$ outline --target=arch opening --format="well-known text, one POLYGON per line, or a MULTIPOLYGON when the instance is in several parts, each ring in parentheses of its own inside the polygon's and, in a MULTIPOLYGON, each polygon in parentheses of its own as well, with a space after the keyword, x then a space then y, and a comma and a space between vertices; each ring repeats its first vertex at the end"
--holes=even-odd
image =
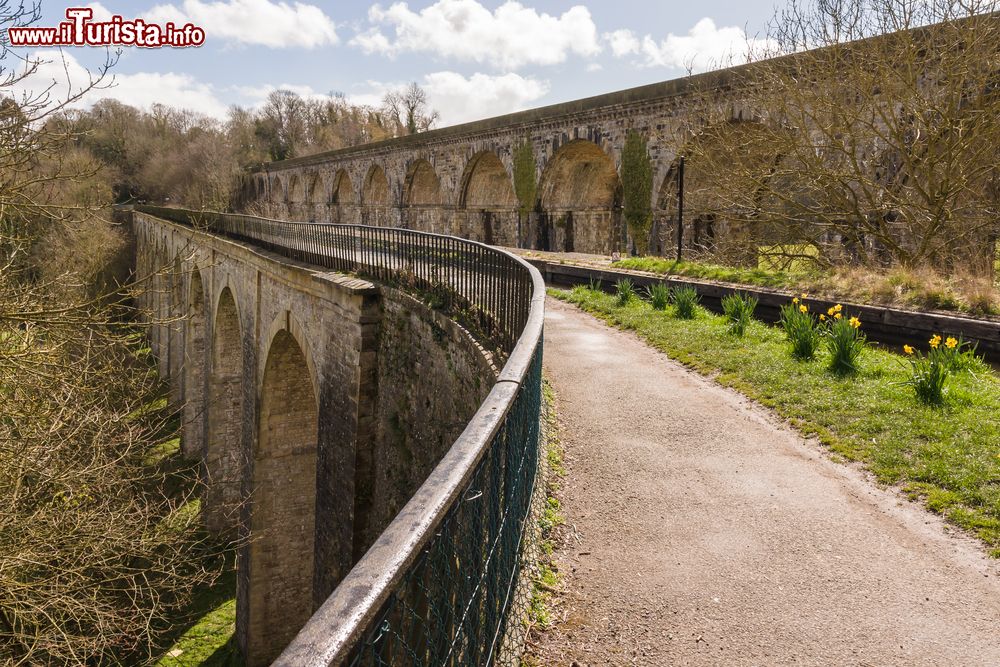
MULTIPOLYGON (((334 184, 332 192, 332 203, 336 205, 351 204, 355 204, 355 198, 352 184, 349 176, 346 170, 340 168, 334 178, 334 184)), ((386 197, 388 193, 388 187, 386 183, 386 197)))
POLYGON ((281 180, 278 176, 274 176, 270 182, 270 199, 271 203, 283 203, 285 199, 283 184, 281 180))
POLYGON ((288 189, 288 203, 293 204, 299 204, 304 203, 306 199, 305 190, 305 182, 303 178, 296 174, 293 174, 290 179, 288 189))
POLYGON ((679 238, 683 257, 702 258, 734 265, 755 267, 773 251, 780 255, 789 251, 814 253, 822 231, 802 219, 795 220, 786 205, 790 199, 806 196, 794 161, 784 153, 791 137, 787 131, 757 122, 734 119, 707 127, 685 144, 680 154, 685 155, 683 225, 678 229, 678 160, 668 171, 657 193, 653 244, 674 254, 679 238))
POLYGON ((389 184, 384 170, 379 165, 373 165, 370 170, 366 178, 363 190, 363 203, 370 206, 384 206, 389 204, 389 184))
POLYGON ((485 151, 478 154, 471 159, 463 177, 459 204, 466 209, 467 230, 465 236, 491 244, 518 245, 518 203, 511 178, 500 159, 493 152, 485 151))
POLYGON ((404 187, 404 206, 439 206, 441 202, 441 194, 440 181, 432 165, 427 160, 421 159, 411 165, 408 171, 404 187))
POLYGON ((364 205, 361 214, 363 224, 378 226, 390 224, 389 219, 390 190, 388 180, 382 167, 374 164, 370 169, 364 183, 362 194, 362 201, 364 205))
POLYGON ((288 331, 282 330, 274 337, 267 355, 261 391, 258 432, 253 458, 253 484, 250 526, 247 654, 250 665, 269 664, 294 637, 314 611, 313 593, 318 425, 317 403, 306 358, 298 342, 288 331))
POLYGON ((311 178, 309 186, 308 199, 310 203, 319 205, 326 204, 328 201, 324 179, 319 173, 314 173, 311 178))
POLYGON ((204 446, 205 407, 206 331, 206 319, 205 296, 200 271, 192 267, 188 301, 188 316, 186 320, 185 347, 183 366, 184 416, 184 429, 182 441, 182 449, 186 458, 200 457, 204 446))
POLYGON ((621 219, 622 188, 613 160, 596 143, 580 139, 571 141, 558 148, 543 170, 539 191, 543 220, 539 227, 539 245, 546 249, 607 254, 624 248, 624 226, 621 219))
POLYGON ((205 519, 207 529, 214 534, 236 535, 238 526, 238 510, 241 500, 240 484, 242 455, 243 389, 244 366, 242 344, 243 337, 238 308, 231 290, 226 286, 220 295, 214 320, 211 369, 208 385, 208 418, 204 465, 206 488, 205 519))

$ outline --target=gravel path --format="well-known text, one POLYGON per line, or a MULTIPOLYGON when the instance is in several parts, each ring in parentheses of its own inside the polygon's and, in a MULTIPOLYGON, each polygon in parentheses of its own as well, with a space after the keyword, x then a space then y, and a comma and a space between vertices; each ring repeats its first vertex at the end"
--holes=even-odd
POLYGON ((895 665, 1000 666, 1000 564, 985 557, 976 541, 953 534, 941 521, 891 491, 879 489, 853 467, 831 462, 820 446, 801 437, 762 408, 669 360, 630 334, 613 330, 573 307, 550 299, 546 312, 545 367, 556 391, 568 472, 561 494, 566 522, 556 554, 567 590, 554 609, 559 626, 541 637, 538 655, 544 665, 895 665))

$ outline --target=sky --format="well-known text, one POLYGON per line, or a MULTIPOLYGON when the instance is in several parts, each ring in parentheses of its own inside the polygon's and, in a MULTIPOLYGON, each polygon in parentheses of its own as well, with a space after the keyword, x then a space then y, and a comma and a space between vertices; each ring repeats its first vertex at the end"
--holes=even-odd
MULTIPOLYGON (((355 103, 377 105, 386 91, 414 81, 426 89, 432 107, 440 112, 439 127, 667 80, 708 69, 746 53, 746 39, 757 39, 774 11, 774 0, 702 0, 698 1, 598 0, 557 1, 413 0, 406 2, 313 2, 309 0, 144 0, 65 3, 42 0, 42 19, 34 25, 54 26, 64 19, 67 6, 90 6, 96 19, 116 14, 158 22, 192 23, 206 30, 205 45, 194 48, 124 48, 114 69, 113 85, 92 92, 79 104, 86 106, 105 96, 147 109, 158 102, 224 119, 230 106, 258 107, 272 90, 283 87, 313 98, 339 93, 355 103)), ((55 94, 66 88, 66 74, 77 87, 107 56, 103 47, 71 47, 27 52, 46 61, 28 86, 38 88, 56 82, 55 94)))

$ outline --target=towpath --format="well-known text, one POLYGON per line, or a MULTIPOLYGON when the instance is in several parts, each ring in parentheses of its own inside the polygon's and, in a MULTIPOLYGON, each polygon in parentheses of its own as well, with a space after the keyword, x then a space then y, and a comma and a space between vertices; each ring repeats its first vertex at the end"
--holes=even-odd
POLYGON ((893 665, 1000 666, 1000 565, 984 556, 977 542, 953 534, 941 521, 889 490, 878 489, 857 469, 831 461, 820 446, 801 437, 762 408, 669 360, 630 334, 613 330, 573 307, 550 299, 546 312, 545 367, 557 393, 568 472, 561 494, 566 523, 556 554, 565 577, 565 592, 554 611, 559 627, 543 636, 538 650, 542 664, 555 666, 642 665, 893 665))

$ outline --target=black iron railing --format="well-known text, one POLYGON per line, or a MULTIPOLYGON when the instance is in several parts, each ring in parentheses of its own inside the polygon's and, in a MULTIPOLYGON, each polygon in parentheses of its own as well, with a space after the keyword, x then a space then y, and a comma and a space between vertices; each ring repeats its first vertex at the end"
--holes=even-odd
POLYGON ((522 582, 523 569, 531 562, 526 550, 538 462, 544 284, 537 270, 508 252, 462 239, 401 229, 278 221, 246 216, 137 206, 139 212, 253 243, 285 256, 340 271, 352 272, 414 290, 474 325, 506 360, 497 383, 456 441, 415 494, 274 664, 301 667, 337 665, 484 665, 518 664, 530 591, 522 582))

